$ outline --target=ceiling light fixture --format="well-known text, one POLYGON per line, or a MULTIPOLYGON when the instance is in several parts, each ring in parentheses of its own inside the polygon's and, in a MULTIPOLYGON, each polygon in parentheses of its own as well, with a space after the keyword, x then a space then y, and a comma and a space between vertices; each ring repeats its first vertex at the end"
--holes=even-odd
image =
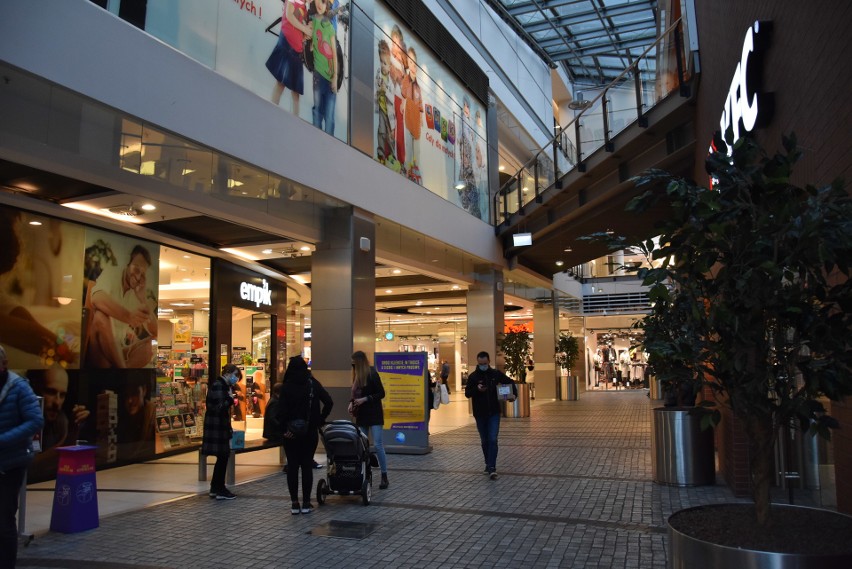
POLYGON ((148 211, 154 211, 157 209, 156 206, 150 203, 146 203, 141 206, 141 209, 147 212, 148 211))

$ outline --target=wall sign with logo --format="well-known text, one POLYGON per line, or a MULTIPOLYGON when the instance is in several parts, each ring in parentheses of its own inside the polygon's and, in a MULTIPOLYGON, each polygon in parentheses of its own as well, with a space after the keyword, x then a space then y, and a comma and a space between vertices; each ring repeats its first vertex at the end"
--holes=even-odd
POLYGON ((715 149, 720 151, 724 150, 730 155, 731 146, 745 134, 752 131, 756 128, 768 124, 773 111, 773 94, 761 92, 762 80, 763 56, 771 43, 772 23, 768 21, 756 21, 747 31, 743 43, 740 61, 737 65, 726 98, 720 122, 721 141, 715 141, 711 148, 711 152, 715 149), (717 144, 722 146, 715 148, 717 144))

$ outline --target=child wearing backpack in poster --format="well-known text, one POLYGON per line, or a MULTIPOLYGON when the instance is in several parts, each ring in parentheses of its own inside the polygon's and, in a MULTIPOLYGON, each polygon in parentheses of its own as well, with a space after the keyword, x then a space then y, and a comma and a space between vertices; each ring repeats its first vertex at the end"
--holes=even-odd
POLYGON ((313 0, 317 11, 312 17, 312 27, 313 77, 314 100, 313 113, 313 125, 334 136, 334 120, 339 67, 337 56, 335 30, 329 15, 329 5, 331 0, 313 0))

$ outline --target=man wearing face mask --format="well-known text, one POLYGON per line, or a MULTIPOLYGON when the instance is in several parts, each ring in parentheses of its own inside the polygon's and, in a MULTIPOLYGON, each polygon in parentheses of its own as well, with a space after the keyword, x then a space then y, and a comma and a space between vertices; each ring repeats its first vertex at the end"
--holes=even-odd
POLYGON ((232 500, 236 497, 225 485, 226 470, 230 454, 230 442, 233 432, 231 426, 231 408, 234 404, 234 399, 231 390, 237 383, 241 376, 241 371, 233 364, 226 364, 222 369, 222 375, 211 382, 208 388, 206 399, 206 408, 201 453, 207 456, 215 456, 216 460, 211 480, 210 497, 219 500, 232 500))
POLYGON ((496 466, 501 409, 497 393, 497 385, 502 384, 512 385, 512 394, 508 400, 513 401, 517 396, 517 389, 513 380, 500 371, 490 367, 490 357, 488 352, 482 351, 477 354, 477 367, 469 376, 465 388, 465 397, 472 399, 473 413, 480 437, 485 463, 484 474, 488 475, 492 481, 497 479, 496 466))

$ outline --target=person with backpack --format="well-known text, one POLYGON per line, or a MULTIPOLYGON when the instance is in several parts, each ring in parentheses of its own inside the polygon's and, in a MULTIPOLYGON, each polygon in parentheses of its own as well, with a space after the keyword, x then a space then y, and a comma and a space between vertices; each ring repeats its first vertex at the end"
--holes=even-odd
POLYGON ((287 472, 287 480, 291 501, 291 515, 312 513, 311 495, 313 482, 313 457, 318 445, 319 439, 318 429, 326 420, 333 406, 333 400, 317 379, 313 377, 304 359, 298 355, 290 358, 284 375, 278 407, 278 422, 283 433, 283 443, 288 465, 287 472), (299 479, 300 471, 303 497, 301 504, 298 499, 299 479))
POLYGON ((313 125, 329 134, 334 135, 334 121, 338 83, 339 65, 336 48, 337 44, 335 28, 329 13, 331 0, 314 0, 315 12, 312 16, 311 21, 312 33, 311 37, 313 58, 313 88, 314 92, 313 125))

